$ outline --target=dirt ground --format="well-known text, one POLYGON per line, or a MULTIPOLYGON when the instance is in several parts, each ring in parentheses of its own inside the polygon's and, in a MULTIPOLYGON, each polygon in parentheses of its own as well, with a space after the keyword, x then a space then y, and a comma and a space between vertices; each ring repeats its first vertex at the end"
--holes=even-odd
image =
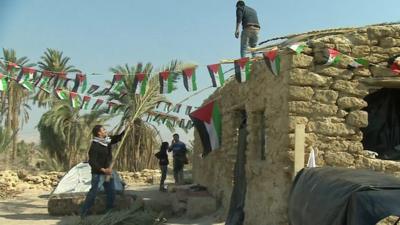
MULTIPOLYGON (((65 225, 76 224, 80 217, 74 216, 68 216, 60 217, 50 216, 47 211, 47 199, 49 192, 39 191, 28 191, 19 195, 13 199, 0 201, 0 224, 15 225, 65 225)), ((158 191, 158 186, 154 185, 145 186, 129 187, 128 190, 133 192, 143 198, 147 204, 154 208, 166 207, 164 203, 168 201, 169 193, 163 193, 158 191)), ((224 223, 215 223, 216 217, 214 216, 209 216, 193 220, 184 217, 168 219, 166 224, 171 225, 187 224, 194 225, 221 225, 224 223)))

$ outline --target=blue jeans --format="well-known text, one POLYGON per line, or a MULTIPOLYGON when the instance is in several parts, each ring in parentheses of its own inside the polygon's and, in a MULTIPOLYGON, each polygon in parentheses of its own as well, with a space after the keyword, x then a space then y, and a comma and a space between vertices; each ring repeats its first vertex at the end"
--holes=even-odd
MULTIPOLYGON (((91 188, 87 194, 86 197, 85 201, 81 209, 81 217, 83 217, 87 216, 88 212, 95 202, 96 196, 99 190, 99 184, 105 177, 105 175, 97 174, 92 174, 91 187, 91 188)), ((106 194, 106 210, 109 210, 113 208, 114 204, 115 194, 115 190, 113 178, 111 178, 109 182, 104 181, 103 184, 104 189, 106 194)))
MULTIPOLYGON (((252 49, 253 48, 257 46, 259 29, 251 28, 244 28, 242 32, 241 33, 241 43, 240 48, 241 58, 247 57, 246 56, 246 51, 249 45, 252 49)), ((256 54, 252 53, 253 57, 256 54)))

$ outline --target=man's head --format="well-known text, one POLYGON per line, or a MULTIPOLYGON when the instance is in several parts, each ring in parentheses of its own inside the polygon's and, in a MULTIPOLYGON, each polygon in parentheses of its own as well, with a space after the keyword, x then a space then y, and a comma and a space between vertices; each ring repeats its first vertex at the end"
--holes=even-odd
POLYGON ((179 140, 179 134, 175 133, 174 135, 173 133, 173 140, 176 142, 180 141, 179 140))
POLYGON ((95 125, 93 129, 92 130, 92 134, 94 137, 105 138, 107 136, 107 132, 105 128, 101 125, 95 125))
POLYGON ((238 0, 236 6, 237 7, 241 7, 245 6, 245 2, 242 0, 238 0))

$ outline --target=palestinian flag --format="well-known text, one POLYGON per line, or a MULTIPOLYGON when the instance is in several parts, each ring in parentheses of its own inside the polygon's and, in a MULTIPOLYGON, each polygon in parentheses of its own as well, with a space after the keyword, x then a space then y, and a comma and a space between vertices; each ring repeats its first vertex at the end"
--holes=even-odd
POLYGON ((117 104, 113 102, 108 102, 108 106, 107 113, 115 113, 118 109, 117 104))
POLYGON ((91 97, 89 96, 84 96, 82 102, 81 109, 87 110, 89 105, 89 103, 91 99, 91 97))
POLYGON ((170 106, 173 104, 169 102, 164 102, 164 110, 165 112, 169 112, 170 110, 170 106))
POLYGON ((139 73, 135 75, 134 84, 133 83, 134 87, 135 93, 139 94, 143 96, 145 94, 147 86, 148 77, 146 73, 139 73))
POLYGON ((192 106, 187 106, 186 109, 185 114, 188 115, 189 115, 192 109, 192 106))
POLYGON ((400 75, 400 56, 396 55, 398 56, 395 56, 389 59, 388 63, 390 68, 392 72, 393 73, 399 75, 400 75))
POLYGON ((250 79, 251 66, 252 62, 250 61, 248 57, 244 58, 242 58, 234 61, 235 72, 235 76, 238 82, 241 83, 245 82, 250 79))
POLYGON ((85 75, 81 73, 77 73, 76 76, 74 86, 72 90, 74 92, 79 92, 83 94, 86 91, 87 87, 87 79, 86 75, 85 75))
POLYGON ((7 67, 7 71, 12 72, 20 68, 21 67, 17 64, 13 62, 8 62, 7 67))
POLYGON ((297 54, 301 54, 301 53, 304 49, 306 46, 305 44, 297 43, 294 44, 288 47, 291 49, 297 53, 297 54))
POLYGON ((341 53, 333 49, 329 48, 328 47, 326 54, 327 62, 323 65, 335 65, 340 61, 340 57, 341 53))
POLYGON ((66 73, 62 72, 58 72, 55 77, 54 84, 54 88, 59 88, 64 87, 67 80, 66 73))
POLYGON ((348 65, 348 69, 352 69, 362 67, 367 67, 369 66, 369 62, 367 60, 360 58, 356 58, 348 65))
POLYGON ((186 125, 186 129, 191 129, 193 126, 193 122, 190 120, 189 119, 186 125))
POLYGON ((4 75, 0 73, 0 91, 7 91, 8 83, 6 77, 5 75, 4 77, 4 75))
POLYGON ((173 77, 169 71, 159 72, 160 91, 161 94, 167 94, 172 92, 173 90, 173 77))
POLYGON ((57 97, 61 100, 69 99, 68 98, 68 92, 60 88, 58 88, 55 90, 57 97))
POLYGON ((92 107, 92 110, 99 110, 100 106, 103 104, 104 100, 100 99, 97 99, 95 103, 92 107))
POLYGON ((25 88, 31 92, 35 91, 34 90, 34 85, 29 79, 29 77, 23 77, 25 78, 21 78, 23 79, 19 81, 19 85, 20 84, 25 88))
POLYGON ((280 62, 281 60, 279 55, 278 54, 278 49, 276 49, 266 52, 264 52, 264 58, 267 65, 270 69, 273 74, 277 76, 280 72, 280 62))
POLYGON ((195 68, 190 68, 183 70, 183 79, 184 87, 185 87, 187 91, 196 91, 197 89, 196 79, 195 68))
POLYGON ((28 80, 32 82, 33 81, 36 79, 36 69, 28 67, 23 67, 21 70, 21 71, 17 79, 18 83, 19 82, 22 80, 28 80))
POLYGON ((108 88, 103 88, 105 89, 96 92, 95 95, 107 95, 109 93, 110 89, 108 88))
POLYGON ((100 87, 97 85, 91 85, 89 89, 87 90, 87 94, 92 94, 100 87))
POLYGON ((212 151, 217 149, 220 147, 221 139, 221 134, 222 124, 221 115, 217 105, 215 101, 212 101, 193 112, 189 115, 195 126, 200 136, 202 142, 203 148, 203 155, 206 155, 212 151))
POLYGON ((182 105, 180 104, 176 104, 173 109, 173 112, 178 113, 179 113, 180 109, 182 105))
POLYGON ((110 88, 109 87, 110 92, 120 94, 120 93, 122 90, 124 86, 123 75, 119 74, 115 74, 112 81, 110 88))
POLYGON ((81 100, 81 98, 79 94, 75 92, 70 92, 70 99, 72 107, 76 109, 76 108, 80 108, 82 103, 81 100))
POLYGON ((207 67, 212 81, 213 87, 219 87, 223 86, 224 82, 224 76, 221 65, 219 64, 214 64, 212 65, 208 65, 207 67))
POLYGON ((48 85, 50 81, 53 77, 54 75, 49 71, 42 71, 40 78, 35 82, 35 86, 37 86, 42 88, 46 88, 50 85, 48 85))

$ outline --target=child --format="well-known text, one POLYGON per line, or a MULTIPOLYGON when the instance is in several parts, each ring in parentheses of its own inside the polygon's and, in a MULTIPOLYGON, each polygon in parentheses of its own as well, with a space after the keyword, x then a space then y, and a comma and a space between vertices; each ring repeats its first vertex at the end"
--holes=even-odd
POLYGON ((162 144, 160 148, 160 151, 155 154, 155 156, 159 161, 160 168, 161 172, 160 189, 159 190, 163 192, 166 191, 164 184, 167 174, 167 167, 169 163, 168 159, 167 150, 169 147, 169 146, 168 142, 162 142, 162 144))

